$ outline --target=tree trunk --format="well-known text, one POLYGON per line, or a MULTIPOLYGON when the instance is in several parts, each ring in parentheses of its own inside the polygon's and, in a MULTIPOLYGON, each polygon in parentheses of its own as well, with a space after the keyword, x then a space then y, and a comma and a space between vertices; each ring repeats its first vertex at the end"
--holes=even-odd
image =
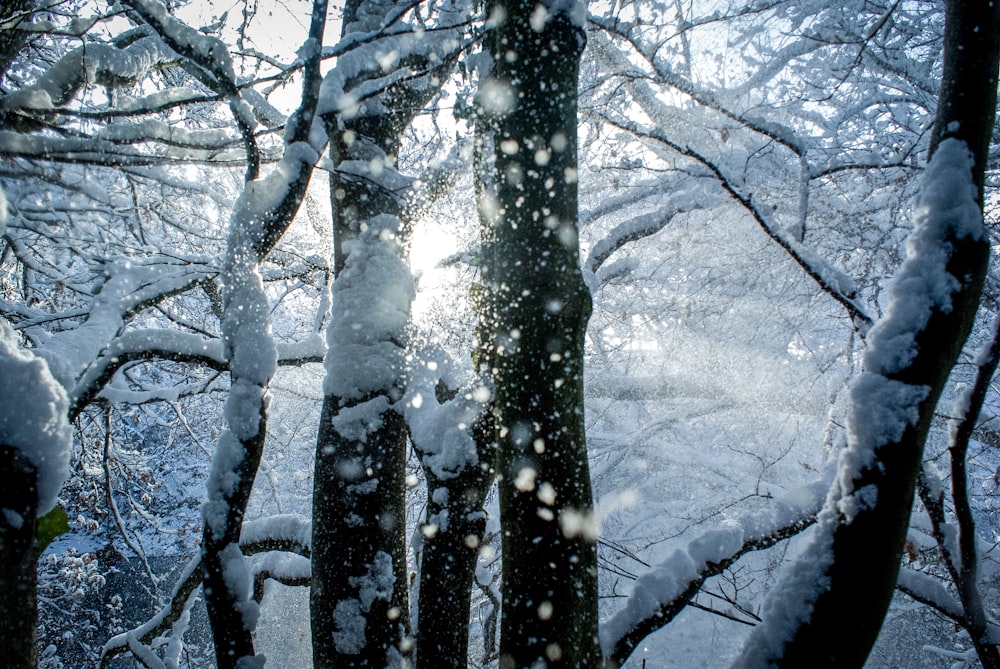
POLYGON ((0 489, 0 583, 0 636, 4 641, 5 667, 12 669, 34 669, 37 665, 37 590, 36 551, 37 505, 36 468, 17 448, 0 445, 0 481, 4 482, 0 489))
MULTIPOLYGON (((311 618, 314 667, 395 666, 411 651, 405 533, 405 479, 407 427, 395 404, 403 397, 409 311, 414 289, 405 254, 409 212, 409 181, 393 167, 403 131, 444 83, 437 70, 449 67, 455 56, 433 40, 423 39, 394 65, 407 75, 389 78, 379 63, 376 43, 361 42, 345 61, 363 65, 342 75, 335 69, 329 75, 348 99, 356 89, 378 82, 354 99, 357 107, 327 111, 323 115, 330 141, 330 158, 336 168, 331 175, 335 275, 323 409, 317 444, 313 507, 311 618)), ((392 0, 349 0, 344 7, 343 34, 379 31, 390 19, 402 34, 409 3, 392 0)))
POLYGON ((498 432, 498 480, 502 522, 503 592, 500 667, 531 667, 540 661, 551 667, 600 667, 601 660, 597 638, 597 570, 591 494, 583 419, 583 348, 592 299, 580 272, 577 232, 577 78, 585 34, 564 8, 514 0, 494 3, 490 13, 498 20, 487 42, 495 63, 492 77, 479 92, 486 113, 493 113, 496 199, 492 214, 491 255, 483 272, 493 316, 495 404, 498 432))
POLYGON ((333 426, 340 408, 337 396, 324 400, 315 473, 316 486, 313 509, 311 616, 314 667, 376 667, 397 666, 390 660, 394 649, 403 654, 408 625, 408 606, 405 553, 405 426, 400 416, 390 410, 381 415, 382 427, 362 440, 348 437, 333 426))
POLYGON ((469 622, 473 579, 486 524, 484 501, 493 477, 491 458, 494 433, 491 416, 484 413, 472 428, 480 462, 466 467, 451 478, 438 478, 432 467, 424 467, 428 490, 427 509, 420 570, 420 582, 418 602, 417 669, 463 669, 468 666, 469 622))
MULTIPOLYGON (((911 393, 924 398, 913 405, 915 415, 907 415, 898 435, 885 434, 893 429, 871 430, 872 415, 852 422, 854 435, 840 477, 821 518, 813 546, 804 559, 817 559, 821 568, 807 585, 823 584, 804 623, 786 632, 772 628, 777 645, 760 654, 753 644, 768 645, 764 633, 753 636, 740 666, 816 667, 847 668, 863 666, 879 632, 893 594, 912 507, 915 482, 920 471, 923 449, 937 402, 971 328, 978 305, 989 258, 989 239, 983 230, 969 230, 955 211, 974 204, 958 189, 946 205, 939 194, 926 201, 927 208, 948 224, 928 253, 927 242, 911 251, 911 258, 939 254, 947 258, 944 270, 952 276, 947 305, 934 302, 924 323, 915 331, 914 356, 896 365, 892 355, 903 356, 906 331, 892 322, 894 309, 902 314, 910 305, 893 307, 870 334, 863 380, 886 390, 880 397, 855 389, 853 400, 857 416, 881 411, 881 420, 897 409, 885 393, 911 393), (871 461, 849 462, 865 458, 870 447, 871 461), (779 643, 787 632, 787 643, 779 643)), ((977 203, 981 214, 983 173, 996 104, 1000 14, 996 3, 952 1, 946 2, 945 66, 931 157, 947 137, 963 141, 974 157, 971 178, 979 190, 977 203)), ((907 297, 906 286, 916 273, 904 266, 894 288, 897 305, 907 297)), ((928 192, 937 184, 926 183, 928 192)), ((782 599, 781 589, 773 597, 782 599)))
MULTIPOLYGON (((333 290, 333 320, 330 325, 326 388, 316 451, 313 509, 311 616, 315 667, 389 667, 388 652, 405 652, 409 615, 406 569, 405 504, 406 424, 393 406, 403 393, 405 328, 413 286, 391 284, 376 265, 389 265, 392 278, 405 284, 409 276, 399 243, 401 202, 367 178, 336 173, 330 177, 333 200, 336 277, 333 290), (366 320, 360 311, 397 312, 392 320, 366 320), (364 366, 377 358, 379 371, 370 374, 364 366), (380 219, 387 239, 372 227, 380 219), (360 423, 349 418, 357 412, 360 423)), ((387 122, 382 128, 368 120, 366 131, 383 130, 375 141, 355 126, 330 131, 332 160, 340 168, 351 162, 383 158, 399 137, 387 122), (357 133, 349 145, 342 138, 345 132, 357 133)))
MULTIPOLYGON (((392 407, 403 395, 405 331, 412 291, 402 243, 403 196, 384 186, 396 173, 388 156, 395 155, 404 123, 377 109, 380 103, 373 100, 374 113, 338 114, 326 117, 332 163, 338 168, 330 176, 333 218, 334 260, 333 314, 328 333, 327 378, 317 444, 313 494, 311 616, 314 667, 395 667, 409 651, 409 603, 406 570, 405 474, 407 429, 401 415, 392 407), (367 321, 364 313, 395 311, 395 318, 367 321), (373 360, 379 369, 375 374, 364 370, 373 360), (391 283, 377 265, 388 266, 391 283)), ((378 27, 396 6, 395 2, 352 0, 345 5, 342 34, 378 27)), ((384 74, 377 68, 352 76, 354 84, 384 74)))

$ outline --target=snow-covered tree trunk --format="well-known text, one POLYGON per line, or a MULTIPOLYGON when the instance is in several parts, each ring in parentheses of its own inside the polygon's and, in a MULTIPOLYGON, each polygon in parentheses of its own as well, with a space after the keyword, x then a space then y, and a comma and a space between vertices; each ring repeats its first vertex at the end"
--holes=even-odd
POLYGON ((1000 8, 996 3, 951 1, 946 3, 945 65, 931 156, 914 213, 915 225, 908 242, 907 258, 894 279, 888 312, 869 333, 864 372, 853 388, 848 447, 841 456, 839 473, 820 518, 813 542, 765 606, 765 623, 756 630, 737 665, 743 667, 862 667, 881 628, 896 582, 925 442, 938 399, 972 326, 988 264, 990 243, 982 222, 982 184, 996 104, 998 64, 1000 60, 1000 8))
POLYGON ((577 83, 580 59, 585 40, 581 22, 586 9, 580 3, 516 1, 493 2, 490 9, 494 25, 486 43, 493 58, 493 74, 481 84, 480 103, 493 118, 496 200, 480 204, 492 221, 490 252, 484 270, 492 338, 498 447, 497 469, 503 531, 503 597, 501 627, 501 666, 598 667, 602 664, 597 638, 597 563, 583 413, 583 340, 591 308, 591 298, 580 271, 577 231, 577 83))
MULTIPOLYGON (((270 306, 258 268, 288 228, 300 206, 325 139, 315 115, 320 91, 319 63, 327 10, 326 0, 314 0, 308 39, 300 54, 305 62, 301 103, 286 125, 284 154, 267 176, 248 180, 231 214, 222 278, 224 283, 222 328, 225 357, 229 365, 231 384, 224 411, 226 428, 218 440, 208 484, 208 500, 203 508, 204 526, 202 557, 205 596, 219 669, 249 669, 263 665, 264 658, 255 653, 252 635, 260 611, 252 596, 252 579, 239 542, 246 508, 263 452, 270 398, 268 387, 277 367, 277 349, 270 330, 270 306)), ((198 36, 188 29, 179 36, 196 51, 211 51, 216 45, 210 43, 198 48, 198 36)))
POLYGON ((335 270, 323 406, 317 441, 313 505, 311 616, 314 667, 395 666, 410 652, 408 579, 406 573, 406 537, 405 478, 407 427, 397 405, 404 395, 408 323, 414 288, 406 257, 406 232, 411 181, 394 168, 403 132, 426 102, 439 90, 442 80, 430 74, 450 62, 448 43, 407 30, 406 20, 399 20, 410 4, 391 0, 353 0, 345 5, 342 42, 348 49, 325 79, 322 108, 330 141, 330 156, 335 169, 331 176, 335 270), (396 36, 379 40, 390 23, 396 36))
MULTIPOLYGON (((486 525, 484 501, 493 477, 491 458, 494 435, 491 415, 482 408, 488 393, 482 386, 469 393, 462 390, 474 401, 466 403, 467 413, 445 429, 454 430, 468 419, 471 425, 466 431, 468 459, 453 470, 435 466, 435 456, 421 458, 428 489, 426 517, 422 527, 419 575, 417 649, 416 666, 421 669, 462 669, 468 665, 469 624, 471 589, 486 525)), ((420 452, 423 445, 415 433, 413 446, 420 452)), ((432 438, 442 439, 441 430, 436 430, 432 438)))
MULTIPOLYGON (((65 392, 52 375, 45 360, 20 347, 17 336, 5 320, 0 319, 0 480, 0 638, 4 643, 4 665, 16 669, 36 667, 37 660, 37 630, 36 571, 38 518, 54 509, 59 491, 69 474, 69 460, 72 443, 72 432, 67 418, 68 400, 65 392)), ((5 201, 0 193, 0 234, 4 229, 6 210, 5 201)))

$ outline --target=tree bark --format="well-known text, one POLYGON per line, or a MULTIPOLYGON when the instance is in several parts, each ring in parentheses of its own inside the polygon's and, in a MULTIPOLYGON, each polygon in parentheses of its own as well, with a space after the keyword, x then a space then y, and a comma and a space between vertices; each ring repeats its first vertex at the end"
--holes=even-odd
POLYGON ((597 570, 591 494, 583 419, 583 348, 592 302, 580 270, 577 231, 577 81, 585 34, 563 8, 519 0, 493 2, 491 14, 497 22, 486 42, 495 62, 492 76, 480 91, 481 104, 493 115, 496 201, 486 206, 492 210, 491 251, 484 272, 488 303, 492 310, 492 345, 498 442, 498 481, 501 509, 503 570, 500 666, 598 667, 602 665, 597 638, 597 570))
POLYGON ((0 481, 4 482, 0 489, 0 636, 4 641, 5 666, 11 669, 34 669, 37 665, 37 586, 36 553, 37 503, 36 468, 17 448, 0 445, 0 481))
MULTIPOLYGON (((936 405, 971 328, 978 305, 989 259, 988 235, 964 234, 949 228, 947 239, 941 240, 941 251, 948 254, 945 269, 955 280, 948 307, 935 306, 922 329, 916 335, 916 355, 900 368, 883 368, 880 359, 866 355, 866 374, 883 377, 898 388, 928 389, 917 407, 917 420, 908 423, 900 436, 875 446, 873 461, 859 468, 851 480, 832 496, 821 518, 819 532, 831 532, 828 566, 817 575, 818 582, 829 584, 817 597, 807 621, 799 625, 777 656, 763 658, 774 667, 861 667, 870 653, 889 606, 897 578, 925 442, 936 405), (856 500, 855 493, 866 489, 876 491, 873 503, 862 502, 855 515, 843 511, 856 500)), ((931 150, 932 156, 946 137, 964 141, 974 157, 972 180, 979 189, 978 204, 981 212, 983 175, 996 104, 1000 14, 997 3, 946 1, 945 61, 939 107, 931 150)), ((895 345, 875 328, 868 339, 870 349, 895 345)), ((955 193, 956 204, 961 204, 962 193, 955 193)), ((744 662, 743 666, 758 666, 762 663, 744 662)))
POLYGON ((493 478, 492 457, 494 433, 491 414, 483 414, 472 428, 480 462, 466 467, 451 478, 438 478, 432 467, 424 467, 428 493, 425 527, 432 528, 424 533, 420 572, 416 665, 418 669, 463 669, 468 666, 469 622, 473 579, 486 524, 484 501, 493 478))
MULTIPOLYGON (((408 209, 407 193, 398 191, 404 179, 393 167, 403 131, 442 84, 415 75, 390 84, 349 112, 329 113, 325 118, 334 170, 330 182, 333 216, 334 260, 333 317, 328 334, 327 378, 317 444, 313 500, 311 619, 314 667, 393 667, 411 652, 408 580, 406 570, 406 516, 405 493, 407 426, 395 406, 404 392, 406 328, 412 289, 405 256, 408 209), (406 317, 396 322, 370 321, 371 327, 361 325, 359 310, 384 310, 406 311, 406 317), (347 424, 357 412, 366 412, 364 430, 347 424), (373 375, 362 370, 371 360, 381 371, 373 375), (357 388, 344 375, 355 376, 364 388, 357 388), (399 281, 387 286, 386 272, 399 281)), ((359 31, 374 31, 407 5, 393 0, 349 0, 344 9, 343 36, 359 31)), ((387 75, 372 57, 371 68, 352 73, 343 85, 345 91, 387 75)), ((413 53, 397 66, 417 72, 436 67, 413 53)))
POLYGON ((19 51, 25 44, 30 33, 19 28, 19 24, 30 17, 34 8, 33 0, 0 0, 0 43, 0 82, 2 82, 13 60, 19 51), (17 18, 10 22, 9 18, 17 18))

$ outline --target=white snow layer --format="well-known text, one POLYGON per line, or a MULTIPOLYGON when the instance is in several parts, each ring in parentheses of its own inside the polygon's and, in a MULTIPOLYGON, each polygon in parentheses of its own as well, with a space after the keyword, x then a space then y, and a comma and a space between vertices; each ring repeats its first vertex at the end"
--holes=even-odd
POLYGON ((673 603, 694 582, 700 580, 709 568, 735 556, 749 544, 761 541, 782 530, 808 521, 820 506, 827 485, 822 479, 808 486, 793 490, 774 502, 766 511, 737 520, 727 520, 719 527, 705 532, 639 577, 630 593, 623 609, 601 624, 600 633, 601 646, 605 654, 610 654, 621 639, 641 622, 655 617, 660 610, 673 603))
POLYGON ((116 87, 125 82, 133 82, 154 67, 175 61, 178 56, 157 37, 144 37, 122 49, 106 45, 91 43, 71 51, 44 72, 34 84, 6 96, 0 102, 0 107, 9 110, 23 109, 46 110, 65 105, 83 86, 94 83, 116 87))
POLYGON ((438 479, 449 479, 460 473, 467 467, 478 464, 478 456, 472 433, 472 427, 476 419, 482 412, 492 395, 488 387, 478 381, 459 391, 455 398, 442 404, 438 402, 435 389, 443 371, 447 371, 450 365, 430 362, 419 362, 411 372, 407 382, 407 392, 403 402, 403 414, 410 429, 411 441, 424 466, 429 468, 438 479))
POLYGON ((952 251, 948 238, 964 238, 981 239, 985 232, 978 204, 977 190, 971 178, 973 158, 963 141, 950 138, 942 141, 922 178, 921 190, 914 212, 914 228, 907 240, 906 258, 893 281, 887 312, 871 332, 865 358, 866 371, 887 375, 905 368, 916 354, 915 336, 923 329, 934 308, 947 312, 951 310, 951 295, 958 287, 958 280, 947 271, 946 264, 952 251))
POLYGON ((311 545, 311 522, 308 518, 295 514, 281 514, 243 522, 241 529, 240 543, 245 546, 251 544, 272 541, 292 541, 306 548, 311 545))
POLYGON ((72 446, 72 430, 67 418, 68 402, 66 392, 51 374, 44 359, 19 346, 17 335, 5 321, 0 320, 0 427, 0 444, 16 448, 30 460, 37 470, 38 515, 43 515, 54 508, 59 491, 69 475, 69 463, 72 446))
POLYGON ((410 306, 415 294, 412 277, 405 263, 396 236, 399 225, 398 218, 388 215, 381 215, 369 220, 359 241, 345 243, 346 262, 344 269, 333 285, 331 323, 327 330, 328 348, 333 354, 327 356, 323 393, 353 400, 361 399, 373 392, 389 389, 396 383, 405 367, 404 344, 410 306))
POLYGON ((872 485, 856 490, 854 484, 862 470, 875 464, 879 448, 900 439, 907 426, 918 420, 918 406, 929 390, 926 386, 911 386, 886 377, 907 368, 917 354, 916 339, 936 309, 947 313, 951 308, 951 296, 960 284, 946 269, 952 250, 950 239, 980 239, 985 233, 972 174, 973 158, 963 141, 948 139, 940 144, 922 178, 921 191, 914 210, 914 228, 907 241, 907 256, 890 286, 888 309, 869 334, 864 360, 866 370, 852 387, 848 432, 849 446, 841 452, 837 474, 810 545, 784 575, 764 604, 763 623, 755 628, 736 666, 742 669, 762 669, 781 654, 802 623, 810 619, 817 598, 829 585, 825 572, 832 559, 833 534, 838 525, 851 522, 856 515, 876 504, 878 492, 872 485))
POLYGON ((223 571, 223 578, 230 593, 236 603, 236 607, 242 618, 245 629, 252 632, 255 628, 259 616, 259 607, 257 603, 252 597, 252 588, 253 582, 249 566, 238 544, 233 543, 226 546, 220 553, 223 571))

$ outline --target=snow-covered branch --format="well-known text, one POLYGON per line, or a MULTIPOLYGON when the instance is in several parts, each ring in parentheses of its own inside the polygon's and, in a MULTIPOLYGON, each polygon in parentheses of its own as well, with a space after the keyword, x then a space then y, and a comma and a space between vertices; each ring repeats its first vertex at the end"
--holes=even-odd
POLYGON ((703 208, 704 202, 704 194, 696 190, 690 190, 685 192, 673 193, 665 205, 658 207, 655 211, 636 216, 618 225, 604 237, 593 245, 583 267, 591 273, 596 273, 601 267, 614 253, 628 244, 654 235, 664 229, 674 217, 692 210, 703 208))
MULTIPOLYGON (((612 63, 612 71, 620 75, 633 71, 624 53, 611 45, 605 33, 613 34, 629 43, 647 62, 655 71, 656 81, 671 87, 691 98, 696 103, 714 111, 750 130, 772 140, 788 149, 797 156, 801 157, 805 155, 806 149, 803 142, 791 128, 762 118, 755 118, 745 114, 736 113, 709 91, 698 89, 693 83, 671 69, 667 60, 656 57, 654 49, 646 48, 634 38, 620 30, 616 22, 591 16, 589 21, 603 30, 593 32, 599 57, 612 63)), ((646 81, 650 76, 645 72, 636 72, 637 76, 646 81)), ((815 50, 816 46, 811 44, 805 51, 815 50)), ((777 61, 783 65, 785 61, 777 61)))
POLYGON ((601 625, 600 635, 603 652, 612 666, 620 666, 648 635, 666 625, 685 607, 708 579, 721 573, 747 553, 768 548, 800 533, 814 523, 826 488, 826 481, 820 481, 785 500, 776 502, 770 510, 760 515, 724 523, 719 527, 704 533, 638 578, 622 610, 601 625))
MULTIPOLYGON (((105 644, 101 653, 101 666, 105 667, 115 657, 132 650, 131 638, 146 646, 168 631, 190 606, 202 581, 202 560, 200 555, 194 555, 179 574, 166 604, 151 618, 141 625, 111 638, 105 644)), ((310 521, 304 517, 293 515, 285 515, 264 518, 244 523, 240 540, 240 547, 245 555, 278 552, 290 553, 303 558, 309 558, 310 521)), ((262 566, 274 566, 276 558, 269 558, 262 566)), ((288 575, 287 571, 274 569, 274 573, 288 575)))
POLYGON ((124 0, 160 37, 171 49, 188 60, 196 75, 207 86, 221 95, 227 100, 238 128, 243 139, 247 169, 246 174, 248 180, 256 179, 260 173, 261 154, 254 132, 257 122, 251 106, 241 97, 228 47, 218 38, 203 34, 170 15, 165 5, 155 0, 124 0))
POLYGON ((605 117, 607 122, 638 137, 657 142, 668 147, 674 152, 692 159, 708 170, 726 193, 746 209, 766 235, 771 239, 828 295, 843 307, 854 321, 857 328, 865 332, 874 321, 854 299, 855 289, 853 280, 843 272, 830 264, 803 245, 781 232, 778 227, 772 224, 762 210, 755 202, 752 194, 744 194, 726 176, 718 165, 690 147, 681 146, 669 138, 659 129, 642 128, 632 121, 605 117))
POLYGON ((177 54, 156 37, 144 37, 121 49, 103 44, 89 44, 72 50, 43 73, 34 84, 0 98, 0 114, 14 127, 18 127, 17 117, 32 117, 51 114, 70 101, 85 85, 96 84, 110 88, 124 87, 132 84, 152 69, 176 65, 177 54))

